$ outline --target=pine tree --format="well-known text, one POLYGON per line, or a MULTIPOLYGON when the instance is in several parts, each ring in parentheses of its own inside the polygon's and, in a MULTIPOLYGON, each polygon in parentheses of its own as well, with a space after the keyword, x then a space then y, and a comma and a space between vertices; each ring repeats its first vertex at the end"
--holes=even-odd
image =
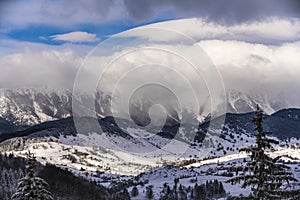
POLYGON ((50 192, 46 189, 48 185, 44 180, 40 178, 35 176, 36 159, 29 151, 28 155, 26 167, 26 175, 25 177, 20 179, 18 184, 16 193, 12 196, 12 200, 53 200, 53 198, 50 192))
POLYGON ((130 200, 130 196, 128 190, 125 188, 120 191, 114 191, 112 195, 111 200, 121 200, 119 199, 126 200, 130 200))
POLYGON ((199 184, 195 184, 193 192, 193 199, 196 200, 206 200, 207 198, 207 194, 206 189, 204 184, 198 185, 199 184))
POLYGON ((18 179, 22 178, 24 175, 22 170, 20 169, 13 170, 11 168, 8 170, 4 168, 0 169, 0 199, 10 199, 10 198, 13 194, 15 191, 17 185, 18 179))
MULTIPOLYGON (((285 188, 281 188, 284 186, 288 187, 291 182, 297 182, 297 180, 293 177, 293 173, 291 172, 289 167, 283 164, 279 164, 278 161, 281 157, 271 158, 267 153, 273 150, 272 144, 278 144, 278 141, 274 140, 269 137, 272 132, 267 132, 263 130, 263 114, 260 108, 257 105, 256 117, 252 121, 255 126, 254 130, 258 133, 254 134, 256 141, 255 146, 251 146, 240 150, 245 152, 249 154, 250 159, 243 168, 244 174, 233 178, 228 180, 227 182, 234 184, 242 182, 241 188, 251 187, 252 194, 246 197, 242 196, 236 197, 231 197, 231 199, 255 199, 259 200, 266 199, 281 199, 298 196, 300 199, 300 190, 293 190, 285 188)), ((231 169, 230 171, 235 170, 231 169)))
POLYGON ((226 192, 223 186, 222 182, 219 182, 218 193, 219 196, 221 197, 226 195, 226 192))
POLYGON ((134 186, 131 191, 131 193, 132 197, 136 197, 139 193, 138 188, 135 186, 134 186))
POLYGON ((187 200, 187 193, 184 187, 180 184, 179 188, 178 189, 178 195, 179 193, 178 197, 179 195, 178 199, 181 200, 187 200))
POLYGON ((163 186, 163 188, 161 192, 160 192, 161 194, 159 200, 172 200, 173 198, 173 193, 170 188, 170 186, 166 183, 164 183, 163 186))
POLYGON ((149 185, 148 187, 147 185, 146 192, 146 196, 148 199, 152 199, 154 197, 153 190, 153 185, 149 185))

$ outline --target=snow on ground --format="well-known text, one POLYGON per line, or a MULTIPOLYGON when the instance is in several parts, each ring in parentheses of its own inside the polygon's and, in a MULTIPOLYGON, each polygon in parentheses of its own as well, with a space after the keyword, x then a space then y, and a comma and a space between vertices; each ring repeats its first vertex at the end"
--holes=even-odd
MULTIPOLYGON (((207 135, 202 145, 196 143, 190 146, 184 142, 176 141, 168 139, 155 135, 149 138, 125 138, 117 135, 99 134, 94 133, 87 135, 65 136, 36 139, 26 139, 20 138, 12 140, 23 140, 19 143, 25 143, 25 147, 20 150, 14 149, 10 150, 15 154, 21 156, 25 156, 28 150, 35 154, 38 159, 43 163, 47 162, 61 166, 66 166, 74 170, 103 171, 109 173, 125 175, 136 175, 151 168, 158 167, 168 164, 177 163, 194 158, 196 162, 190 163, 187 167, 199 167, 208 164, 219 163, 247 157, 246 153, 238 153, 240 148, 245 147, 254 142, 252 137, 245 135, 235 139, 237 143, 232 143, 228 138, 222 139, 216 135, 210 134, 207 135), (175 145, 169 149, 163 145, 175 142, 175 145), (117 148, 109 148, 111 145, 117 148), (171 148, 177 148, 173 152, 171 148)), ((300 160, 300 150, 294 145, 289 148, 277 146, 275 152, 271 153, 271 156, 285 155, 300 160)))
POLYGON ((127 175, 136 175, 152 167, 159 166, 159 159, 153 158, 144 159, 138 155, 129 154, 121 151, 97 148, 98 147, 88 147, 71 145, 67 145, 57 142, 51 142, 47 141, 49 142, 28 143, 26 148, 21 151, 9 151, 6 153, 12 153, 17 156, 26 157, 28 151, 34 154, 41 163, 51 163, 63 167, 67 167, 71 169, 78 170, 82 170, 94 172, 98 170, 99 171, 106 171, 107 173, 127 175))
POLYGON ((243 152, 239 153, 238 153, 225 156, 221 157, 213 158, 212 159, 202 160, 198 162, 190 164, 191 165, 184 166, 187 167, 198 167, 209 164, 213 164, 225 162, 234 160, 247 157, 247 154, 243 152))
MULTIPOLYGON (((194 168, 181 168, 168 166, 157 169, 149 172, 145 172, 140 179, 149 181, 149 183, 144 186, 137 186, 140 194, 136 197, 131 198, 134 200, 145 199, 146 193, 146 187, 153 184, 153 190, 155 195, 153 199, 158 199, 159 195, 163 188, 163 184, 166 183, 172 188, 174 185, 174 179, 179 177, 179 181, 178 185, 181 184, 186 187, 194 187, 196 183, 198 184, 203 184, 207 181, 214 180, 222 181, 224 188, 229 195, 235 196, 241 194, 248 195, 251 191, 248 189, 241 189, 239 185, 233 185, 224 182, 230 178, 224 176, 211 174, 209 176, 209 171, 217 167, 215 163, 214 165, 204 165, 200 167, 194 168)), ((127 190, 131 191, 132 187, 127 190)))
MULTIPOLYGON (((18 148, 7 150, 6 153, 12 153, 17 156, 26 157, 28 150, 33 153, 41 163, 50 163, 62 168, 66 168, 77 176, 81 176, 89 180, 95 181, 101 185, 108 186, 114 181, 119 181, 134 180, 139 177, 138 181, 145 182, 144 186, 138 185, 139 195, 132 199, 145 199, 146 186, 153 185, 153 191, 157 200, 164 183, 166 183, 173 188, 175 178, 179 178, 179 184, 194 187, 195 183, 201 184, 207 181, 216 179, 223 182, 224 187, 226 191, 230 191, 230 195, 249 194, 249 189, 241 189, 239 185, 231 185, 224 182, 229 178, 223 172, 220 167, 233 164, 243 164, 243 160, 248 156, 244 153, 238 153, 239 149, 253 144, 254 139, 246 134, 239 137, 235 137, 235 143, 232 142, 233 138, 221 138, 209 133, 202 145, 195 143, 191 146, 182 154, 175 154, 169 151, 160 149, 160 147, 172 141, 155 135, 149 138, 126 138, 114 135, 100 134, 93 133, 88 135, 65 136, 44 138, 14 138, 12 141, 20 140, 15 144, 24 144, 23 148, 18 148), (115 148, 113 149, 101 146, 98 144, 104 144, 104 141, 118 145, 119 149, 115 148), (177 167, 171 166, 168 164, 182 164, 184 161, 193 159, 193 162, 177 167), (147 154, 146 150, 155 152, 147 154), (228 152, 224 155, 224 151, 228 152)), ((273 157, 280 155, 285 155, 284 160, 291 161, 291 157, 298 162, 290 165, 295 173, 295 177, 300 180, 300 150, 298 147, 298 141, 293 141, 290 146, 280 145, 276 146, 275 151, 269 154, 273 157)), ((183 143, 178 145, 187 146, 183 143)), ((132 187, 128 188, 130 192, 132 187)))

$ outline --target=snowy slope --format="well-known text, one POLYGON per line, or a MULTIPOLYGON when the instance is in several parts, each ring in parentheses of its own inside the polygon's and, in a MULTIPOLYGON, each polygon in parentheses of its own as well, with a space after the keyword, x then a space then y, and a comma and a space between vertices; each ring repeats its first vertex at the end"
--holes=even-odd
MULTIPOLYGON (((215 163, 238 158, 246 156, 244 155, 236 154, 239 150, 254 143, 254 137, 246 133, 240 135, 233 132, 229 129, 229 134, 222 137, 215 133, 221 132, 221 130, 209 130, 205 138, 202 143, 194 142, 189 146, 185 141, 178 140, 176 144, 177 152, 164 148, 166 144, 173 142, 173 139, 162 137, 158 135, 154 135, 149 138, 124 137, 123 135, 108 133, 105 132, 101 134, 95 133, 90 133, 86 135, 79 134, 75 135, 69 134, 58 134, 56 129, 50 128, 28 136, 19 138, 15 138, 2 142, 0 145, 1 152, 13 152, 16 154, 24 156, 29 148, 38 158, 56 165, 65 166, 76 169, 86 168, 92 171, 96 170, 101 163, 102 169, 111 168, 107 172, 111 173, 131 175, 135 175, 152 167, 156 167, 168 164, 180 163, 184 160, 194 158, 196 163, 207 164, 208 161, 201 161, 202 159, 210 157, 222 157, 221 161, 220 158, 210 159, 209 163, 215 163), (75 157, 78 162, 72 163, 71 157, 75 157), (116 145, 118 148, 110 148, 110 145, 116 145), (63 159, 70 155, 70 159, 63 159), (91 167, 86 167, 88 162, 91 167)), ((298 149, 298 140, 293 139, 288 147, 296 149, 286 151, 286 142, 282 141, 278 148, 278 154, 286 154, 297 155, 298 149)))
MULTIPOLYGON (((76 134, 74 127, 69 125, 73 123, 71 118, 62 121, 52 122, 40 125, 40 127, 32 127, 28 130, 36 130, 26 136, 17 138, 13 138, 0 143, 0 152, 5 153, 12 153, 17 156, 26 157, 28 150, 33 153, 41 163, 51 163, 62 168, 66 168, 76 175, 95 182, 104 186, 111 187, 114 182, 131 183, 127 185, 129 192, 132 188, 132 185, 136 184, 140 194, 132 199, 145 199, 147 186, 153 185, 155 199, 158 198, 163 187, 163 183, 167 183, 171 188, 174 184, 174 179, 179 177, 179 183, 187 187, 194 187, 194 185, 204 183, 208 180, 217 180, 222 181, 225 189, 229 195, 249 194, 249 188, 245 189, 241 189, 239 185, 231 185, 224 182, 229 178, 223 168, 232 164, 243 164, 243 159, 247 157, 245 153, 238 153, 240 148, 252 145, 254 142, 254 138, 251 133, 241 128, 240 124, 244 124, 244 120, 248 120, 249 115, 243 114, 241 118, 235 118, 237 115, 230 115, 222 129, 208 129, 203 142, 195 141, 188 148, 180 153, 176 153, 163 149, 165 145, 171 142, 172 138, 167 137, 163 137, 159 134, 150 137, 140 138, 133 137, 120 133, 120 130, 115 127, 110 118, 105 118, 100 121, 102 125, 108 131, 101 134, 94 132, 90 132, 86 134, 76 134), (104 141, 117 145, 119 149, 106 147, 104 141)), ((275 147, 276 151, 272 152, 270 156, 285 155, 293 158, 293 162, 300 162, 300 140, 295 138, 290 138, 288 142, 282 140, 280 144, 275 147)), ((144 135, 153 134, 144 130, 136 129, 131 127, 127 130, 131 135, 138 134, 142 131, 144 135)), ((197 130, 186 125, 181 127, 179 131, 183 139, 186 131, 197 130)), ((300 178, 300 173, 297 168, 299 164, 293 164, 292 167, 295 173, 296 178, 300 178)), ((177 148, 186 144, 184 140, 178 140, 177 148)), ((288 112, 293 121, 295 121, 295 115, 288 112)), ((285 113, 275 117, 286 118, 285 113)), ((291 160, 287 156, 285 160, 291 160)))
MULTIPOLYGON (((89 180, 92 180, 104 186, 111 187, 112 182, 131 182, 136 183, 139 190, 139 195, 132 199, 145 199, 145 188, 150 185, 153 185, 153 189, 155 196, 154 200, 158 198, 165 182, 172 187, 174 184, 174 179, 179 177, 179 184, 192 187, 197 183, 199 184, 204 183, 208 180, 217 180, 222 181, 225 189, 230 195, 249 194, 249 188, 241 189, 239 185, 231 185, 224 182, 229 179, 223 169, 231 165, 243 165, 243 160, 247 155, 243 153, 234 153, 230 155, 213 158, 206 157, 205 159, 195 159, 191 164, 183 165, 184 161, 191 160, 189 156, 184 156, 179 159, 174 155, 167 153, 164 155, 150 156, 125 152, 93 146, 91 142, 99 139, 103 139, 97 135, 92 135, 88 138, 82 135, 78 137, 70 136, 59 138, 34 138, 25 140, 20 138, 6 141, 1 146, 1 152, 12 153, 15 155, 25 157, 28 151, 34 153, 40 163, 51 163, 63 168, 66 168, 77 176, 81 176, 89 180), (3 151, 6 144, 10 149, 5 149, 8 151, 3 151), (180 167, 172 166, 173 165, 180 165, 180 167), (144 186, 139 184, 144 182, 144 186)), ((284 155, 293 156, 293 162, 300 162, 300 148, 295 146, 288 148, 278 146, 275 152, 271 152, 271 156, 284 155)), ((299 164, 290 164, 293 170, 296 178, 300 179, 300 172, 297 168, 299 164)), ((133 186, 128 186, 129 192, 133 186)), ((287 161, 291 159, 286 158, 287 161)))

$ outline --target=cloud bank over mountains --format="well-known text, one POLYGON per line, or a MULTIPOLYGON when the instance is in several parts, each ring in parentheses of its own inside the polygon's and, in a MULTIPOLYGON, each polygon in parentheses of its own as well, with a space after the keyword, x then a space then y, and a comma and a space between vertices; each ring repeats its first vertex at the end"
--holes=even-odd
MULTIPOLYGON (((162 48, 167 46, 178 49, 196 57, 195 45, 199 45, 207 54, 215 65, 223 79, 227 90, 239 90, 250 93, 256 91, 273 96, 283 96, 300 101, 300 95, 296 95, 300 89, 300 58, 300 4, 298 0, 255 0, 251 1, 231 0, 224 1, 220 0, 209 1, 199 0, 154 0, 150 1, 130 0, 83 0, 73 1, 69 0, 39 1, 33 0, 12 2, 5 0, 0 2, 0 88, 34 87, 45 86, 56 88, 71 89, 77 73, 90 51, 101 41, 105 46, 105 38, 122 30, 138 26, 134 31, 130 30, 113 36, 123 41, 137 40, 136 47, 141 45, 138 41, 145 40, 154 46, 162 48), (177 32, 193 39, 184 41, 175 34, 158 34, 158 30, 169 30, 177 32), (146 28, 138 25, 150 23, 163 20, 164 22, 147 25, 148 31, 141 34, 137 30, 146 28), (177 19, 172 21, 164 21, 167 19, 177 19)), ((108 50, 104 48, 94 62, 103 63, 131 48, 119 50, 117 42, 114 48, 108 50)), ((162 59, 170 67, 175 66, 176 62, 168 57, 164 57, 159 54, 153 54, 150 58, 157 62, 162 59)), ((140 54, 119 64, 125 67, 132 65, 140 60, 145 59, 145 55, 140 54)), ((109 86, 121 72, 116 69, 109 72, 108 77, 104 85, 109 86)), ((172 81, 168 78, 166 73, 165 79, 172 81)), ((189 68, 183 64, 182 68, 189 68)), ((202 90, 206 90, 204 83, 202 90)))
MULTIPOLYGON (((219 71, 224 81, 225 86, 227 90, 239 90, 247 92, 253 92, 257 91, 265 93, 271 96, 283 96, 299 100, 300 80, 300 61, 299 20, 294 19, 290 20, 274 19, 256 23, 246 23, 238 25, 229 26, 225 26, 214 23, 208 23, 201 19, 193 19, 177 20, 145 26, 151 28, 155 27, 176 30, 189 36, 195 39, 195 44, 189 44, 179 43, 178 38, 174 38, 173 35, 156 35, 150 31, 148 35, 139 35, 132 31, 125 32, 120 39, 126 40, 125 36, 146 39, 155 46, 162 47, 165 45, 181 49, 193 55, 197 56, 197 52, 194 51, 193 45, 199 45, 208 55, 219 71), (262 27, 266 27, 266 31, 261 31, 262 27), (282 25, 285 31, 281 30, 282 25)), ((2 72, 0 75, 0 87, 20 87, 41 86, 45 85, 56 88, 72 88, 76 74, 79 68, 92 47, 80 43, 55 46, 43 44, 25 43, 13 41, 2 41, 3 56, 0 59, 0 63, 2 72), (9 45, 9 49, 4 47, 9 45)), ((96 58, 94 62, 105 62, 113 56, 120 55, 123 53, 116 48, 113 52, 102 52, 104 56, 96 58)), ((128 59, 120 65, 129 66, 144 56, 138 56, 134 58, 128 59)), ((114 73, 118 75, 118 70, 112 71, 108 80, 114 81, 114 73)), ((169 63, 171 68, 174 62, 165 58, 169 63)), ((63 38, 70 41, 75 39, 63 38)), ((159 59, 164 59, 158 56, 159 59)))

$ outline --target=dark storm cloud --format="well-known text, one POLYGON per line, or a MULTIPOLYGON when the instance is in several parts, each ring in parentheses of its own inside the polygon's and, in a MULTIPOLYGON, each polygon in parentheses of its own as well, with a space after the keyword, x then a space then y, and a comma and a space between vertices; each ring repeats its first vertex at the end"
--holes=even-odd
POLYGON ((300 0, 153 0, 149 1, 133 0, 124 0, 125 7, 132 18, 136 20, 143 21, 151 19, 160 14, 164 9, 167 10, 174 11, 179 18, 186 17, 203 17, 209 20, 225 23, 236 23, 245 22, 263 19, 267 17, 300 17, 300 0))
POLYGON ((127 20, 131 20, 138 23, 176 18, 203 17, 211 21, 227 24, 237 24, 237 23, 261 20, 271 16, 284 17, 300 17, 300 0, 75 0, 52 0, 54 1, 45 0, 35 1, 37 0, 17 1, 0 0, 0 20, 1 28, 8 29, 19 28, 23 28, 29 25, 43 24, 43 25, 63 27, 75 27, 76 25, 89 24, 99 25, 99 24, 123 22, 127 20))

